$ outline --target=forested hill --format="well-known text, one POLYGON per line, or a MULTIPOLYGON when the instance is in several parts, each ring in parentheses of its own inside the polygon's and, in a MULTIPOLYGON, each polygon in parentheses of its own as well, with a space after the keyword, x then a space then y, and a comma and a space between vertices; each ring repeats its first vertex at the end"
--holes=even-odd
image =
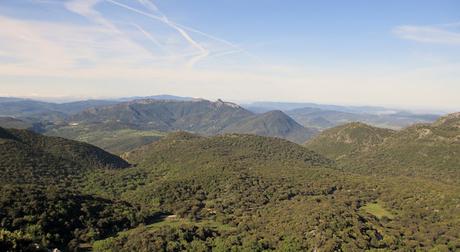
POLYGON ((0 191, 0 251, 23 251, 36 246, 45 249, 109 251, 342 251, 390 250, 411 251, 430 249, 445 251, 460 249, 459 187, 414 176, 389 176, 386 172, 377 176, 343 170, 342 161, 333 161, 304 147, 283 139, 241 134, 229 134, 205 137, 183 132, 172 133, 156 142, 129 152, 124 156, 132 165, 107 153, 91 156, 91 162, 81 157, 101 149, 65 139, 45 137, 21 130, 0 130, 2 163, 0 191), (100 160, 109 160, 114 169, 107 169, 107 163, 100 160), (102 165, 85 166, 94 162, 102 165))
POLYGON ((281 139, 245 134, 228 134, 211 137, 203 137, 184 132, 178 132, 171 134, 159 141, 142 147, 126 154, 124 157, 131 162, 144 166, 152 166, 164 159, 170 161, 177 160, 178 165, 193 162, 197 169, 201 167, 197 165, 203 162, 214 168, 217 166, 226 166, 243 168, 243 164, 250 166, 256 166, 261 165, 260 169, 268 169, 277 165, 282 169, 287 169, 283 166, 288 163, 294 166, 331 167, 333 162, 326 158, 291 142, 281 139))
POLYGON ((103 171, 90 178, 87 189, 104 193, 109 197, 119 197, 143 204, 150 204, 173 216, 159 223, 125 232, 116 237, 95 243, 95 248, 99 251, 135 250, 141 247, 164 251, 171 247, 173 251, 227 249, 254 251, 276 250, 281 251, 362 251, 383 248, 394 250, 414 250, 429 247, 455 248, 458 237, 456 225, 449 225, 450 221, 459 224, 453 216, 458 215, 460 210, 455 207, 459 200, 456 188, 434 182, 403 177, 379 177, 359 175, 340 170, 333 161, 291 142, 280 139, 249 135, 232 134, 210 137, 202 137, 187 133, 174 133, 152 144, 144 146, 127 154, 125 158, 137 166, 125 170, 119 174, 103 171), (416 195, 417 201, 406 200, 416 195), (443 195, 443 199, 438 199, 433 195, 443 195), (130 184, 125 179, 130 177, 130 184))
POLYGON ((374 127, 363 123, 354 122, 335 127, 322 132, 318 135, 305 143, 306 147, 331 158, 338 159, 345 157, 356 152, 362 153, 370 150, 374 147, 383 143, 385 139, 397 133, 393 130, 374 127))
POLYGON ((137 100, 104 107, 91 108, 70 118, 71 121, 86 124, 106 124, 117 125, 134 129, 165 131, 175 131, 179 130, 192 132, 207 135, 214 135, 224 133, 253 133, 266 136, 274 136, 288 139, 300 143, 311 137, 316 131, 307 129, 297 123, 282 112, 278 111, 262 114, 255 114, 233 103, 226 102, 219 100, 215 102, 199 99, 189 101, 165 100, 157 100, 145 99, 143 100, 137 100))
POLYGON ((366 174, 382 174, 411 176, 437 179, 446 183, 458 185, 460 180, 460 113, 454 113, 441 118, 432 124, 417 124, 395 132, 389 132, 383 129, 375 129, 371 131, 361 130, 359 135, 352 135, 337 128, 326 131, 308 142, 306 146, 327 156, 338 158, 350 169, 366 174), (340 145, 326 140, 329 139, 346 139, 347 143, 340 145), (379 132, 380 138, 376 138, 375 132, 379 132), (354 147, 352 148, 341 148, 345 145, 354 147), (366 144, 373 141, 372 145, 366 144), (360 149, 364 151, 354 151, 360 149))
POLYGON ((305 128, 287 115, 281 111, 275 110, 276 111, 271 111, 261 114, 254 115, 245 120, 240 121, 229 126, 224 129, 223 132, 253 134, 263 136, 267 136, 283 138, 293 142, 302 143, 306 139, 308 139, 317 133, 317 130, 310 128, 305 128))
POLYGON ((0 128, 0 169, 1 179, 3 183, 35 183, 65 179, 72 175, 77 175, 93 169, 102 168, 125 168, 130 165, 122 159, 94 146, 88 144, 56 137, 48 137, 26 130, 8 129, 0 128))

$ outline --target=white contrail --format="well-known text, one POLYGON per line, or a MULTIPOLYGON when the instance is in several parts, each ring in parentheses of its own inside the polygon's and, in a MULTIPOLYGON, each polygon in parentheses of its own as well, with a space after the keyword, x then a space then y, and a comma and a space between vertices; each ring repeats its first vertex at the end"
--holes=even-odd
POLYGON ((138 0, 140 3, 148 9, 155 13, 155 12, 160 14, 162 19, 165 24, 169 26, 175 30, 190 44, 197 49, 200 53, 198 56, 194 57, 189 61, 187 65, 191 67, 201 60, 205 58, 209 55, 210 52, 199 43, 192 38, 187 32, 178 26, 173 22, 170 21, 167 16, 163 14, 160 10, 152 1, 146 0, 138 0))
POLYGON ((148 32, 143 28, 139 25, 135 23, 131 23, 131 25, 137 28, 141 33, 145 35, 145 37, 153 43, 158 47, 163 50, 165 50, 165 49, 161 43, 150 33, 148 32))
POLYGON ((97 12, 94 8, 94 6, 98 4, 101 0, 71 0, 73 1, 66 2, 64 5, 65 8, 70 11, 78 14, 87 18, 88 19, 105 27, 116 33, 120 33, 118 29, 110 22, 101 16, 99 12, 97 12))
MULTIPOLYGON (((188 31, 196 33, 213 40, 222 43, 235 49, 260 62, 262 60, 236 45, 226 40, 209 34, 190 27, 186 26, 173 22, 166 18, 166 20, 164 15, 160 13, 162 16, 155 15, 132 7, 114 0, 105 0, 111 3, 118 6, 129 10, 139 14, 164 23, 168 25, 173 25, 176 30, 178 28, 183 31, 188 31)), ((154 4, 150 2, 152 10, 155 10, 156 12, 160 12, 158 8, 154 4)), ((203 52, 204 55, 204 51, 203 52)))
POLYGON ((243 51, 239 49, 235 49, 237 50, 228 50, 215 53, 210 55, 211 58, 216 58, 224 56, 233 54, 240 53, 243 51))
POLYGON ((157 6, 152 2, 148 0, 138 0, 140 3, 149 9, 156 12, 159 12, 159 10, 157 6))
POLYGON ((126 9, 137 13, 145 16, 159 21, 169 26, 175 30, 189 43, 201 53, 197 56, 191 59, 188 64, 189 66, 193 66, 195 63, 204 58, 209 54, 208 50, 207 50, 197 42, 191 38, 191 37, 185 30, 180 27, 175 23, 171 21, 165 16, 164 15, 160 16, 154 15, 132 7, 114 0, 106 0, 106 1, 126 9))

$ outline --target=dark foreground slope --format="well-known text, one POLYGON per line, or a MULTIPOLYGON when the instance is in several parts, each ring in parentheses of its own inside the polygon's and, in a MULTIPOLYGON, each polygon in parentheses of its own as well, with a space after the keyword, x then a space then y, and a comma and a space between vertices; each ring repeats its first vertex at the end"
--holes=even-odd
POLYGON ((59 183, 59 180, 63 180, 70 176, 75 176, 96 168, 125 168, 129 166, 127 162, 118 157, 108 153, 101 149, 88 144, 55 137, 48 137, 25 130, 5 129, 0 127, 0 158, 2 161, 0 164, 0 173, 2 182, 15 183, 59 183))
POLYGON ((101 239, 144 222, 149 218, 150 214, 144 213, 136 206, 116 199, 110 200, 79 192, 80 185, 87 174, 99 170, 119 170, 130 166, 127 162, 96 147, 87 144, 55 137, 47 137, 24 130, 0 129, 0 251, 40 251, 55 248, 72 251, 96 240, 101 239))
POLYGON ((458 188, 433 182, 406 178, 378 178, 351 174, 337 170, 333 161, 285 140, 257 136, 233 134, 213 137, 201 137, 186 133, 175 133, 157 142, 129 153, 124 157, 138 166, 126 169, 122 172, 106 171, 96 174, 89 178, 86 190, 107 194, 106 197, 121 197, 145 206, 156 208, 170 216, 152 225, 141 227, 95 244, 96 251, 130 251, 138 249, 179 251, 184 250, 242 250, 253 251, 274 250, 295 251, 308 250, 329 251, 358 251, 374 249, 401 250, 411 250, 436 247, 450 249, 460 248, 457 224, 460 211, 456 206, 459 200, 458 188), (414 197, 418 200, 408 200, 414 197))

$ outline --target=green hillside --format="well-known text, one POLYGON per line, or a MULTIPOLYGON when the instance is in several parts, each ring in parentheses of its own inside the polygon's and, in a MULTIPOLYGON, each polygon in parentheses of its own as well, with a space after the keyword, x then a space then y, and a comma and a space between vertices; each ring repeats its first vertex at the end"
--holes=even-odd
POLYGON ((436 179, 446 183, 458 185, 460 180, 460 116, 456 113, 441 118, 433 124, 418 124, 393 133, 382 134, 387 130, 373 128, 373 132, 379 132, 380 138, 364 129, 359 131, 362 135, 351 135, 347 132, 342 132, 340 127, 326 131, 306 144, 306 146, 327 156, 337 159, 350 170, 365 174, 383 174, 397 176, 401 175, 415 177, 421 177, 429 179, 436 179), (348 144, 344 144, 340 141, 329 141, 333 139, 347 139, 348 144), (374 143, 369 146, 369 142, 374 143))
POLYGON ((243 121, 235 123, 225 128, 222 132, 240 133, 253 134, 263 136, 269 136, 283 138, 298 143, 302 143, 317 133, 316 130, 305 128, 281 111, 271 111, 263 114, 253 116, 243 121))
POLYGON ((355 175, 338 170, 333 162, 298 145, 279 139, 248 135, 231 134, 213 137, 201 137, 187 133, 176 133, 129 153, 124 157, 137 166, 120 172, 106 171, 93 174, 84 190, 97 192, 106 197, 120 197, 148 208, 156 208, 178 221, 164 219, 155 224, 121 233, 117 236, 96 243, 97 251, 117 250, 126 251, 140 247, 152 250, 193 250, 199 248, 206 250, 223 248, 227 249, 255 251, 272 250, 319 250, 323 251, 362 250, 385 248, 393 250, 416 249, 439 246, 454 248, 460 245, 457 227, 448 223, 459 223, 458 215, 460 211, 456 206, 460 200, 457 188, 430 181, 400 177, 392 178, 355 175))
POLYGON ((335 127, 324 131, 317 136, 305 143, 306 147, 333 159, 339 159, 356 152, 357 153, 363 153, 369 151, 374 147, 384 142, 389 137, 396 133, 395 131, 375 127, 360 123, 355 122, 335 127))
POLYGON ((79 248, 89 247, 96 240, 105 238, 118 232, 147 221, 149 216, 143 214, 138 208, 126 202, 109 200, 91 195, 82 194, 57 187, 42 188, 34 186, 2 185, 0 197, 0 251, 49 251, 44 248, 58 248, 62 250, 75 251, 79 248), (36 250, 37 246, 43 250, 36 250))
MULTIPOLYGON (((105 153, 120 169, 107 169, 103 166, 87 166, 89 158, 104 165, 103 156, 87 154, 100 149, 90 145, 60 138, 42 136, 25 131, 0 129, 1 143, 9 146, 0 149, 2 160, 7 160, 7 171, 3 171, 0 202, 0 247, 9 249, 16 244, 22 249, 38 243, 42 247, 69 250, 77 248, 98 251, 311 251, 351 251, 384 250, 408 251, 427 250, 454 251, 460 249, 460 188, 453 183, 440 182, 428 176, 402 176, 381 172, 377 177, 375 173, 358 172, 359 168, 347 170, 345 159, 333 161, 304 147, 283 139, 241 134, 230 134, 208 137, 182 132, 172 133, 151 144, 145 145, 123 155, 131 166, 115 156, 105 153)), ((397 134, 392 132, 383 142, 379 137, 375 142, 378 149, 397 134)), ((433 126, 444 130, 447 137, 453 128, 449 120, 449 125, 433 126)), ((375 133, 372 127, 364 125, 354 125, 363 128, 375 133)), ((365 139, 358 143, 369 144, 365 139)))
POLYGON ((370 173, 376 172, 397 175, 417 176, 437 179, 444 182, 459 185, 460 177, 460 128, 453 127, 446 125, 432 124, 434 125, 416 125, 402 130, 368 153, 361 153, 350 156, 348 163, 353 166, 358 170, 370 173))
POLYGON ((25 130, 5 129, 0 127, 0 160, 1 158, 0 169, 1 181, 5 183, 42 183, 68 179, 70 176, 79 175, 84 172, 98 168, 125 168, 129 166, 127 162, 118 157, 108 153, 102 149, 83 143, 56 137, 47 137, 25 130))
POLYGON ((109 127, 105 127, 101 125, 92 125, 81 124, 77 125, 73 125, 53 128, 47 131, 45 135, 63 137, 91 144, 115 154, 120 154, 137 148, 144 145, 149 144, 158 140, 166 134, 164 133, 152 130, 138 130, 126 128, 127 129, 114 129, 109 127))
POLYGON ((146 223, 155 215, 154 211, 142 211, 139 207, 120 200, 109 200, 94 195, 81 193, 80 189, 85 177, 90 173, 99 170, 122 170, 130 166, 126 161, 92 145, 56 137, 47 137, 26 130, 0 129, 0 251, 47 251, 47 249, 58 248, 65 251, 75 251, 91 245, 96 239, 102 239, 128 228, 132 228, 141 223, 146 223))

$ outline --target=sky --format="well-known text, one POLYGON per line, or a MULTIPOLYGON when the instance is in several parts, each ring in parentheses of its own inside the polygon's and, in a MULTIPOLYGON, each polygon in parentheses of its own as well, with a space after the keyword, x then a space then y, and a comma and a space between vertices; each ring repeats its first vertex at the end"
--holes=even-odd
POLYGON ((451 111, 460 110, 460 0, 395 0, 377 1, 355 0, 344 1, 340 0, 311 1, 305 0, 46 0, 0 0, 0 96, 91 98, 101 98, 169 94, 244 102, 253 101, 280 101, 359 105, 379 105, 406 108, 442 109, 451 111))

